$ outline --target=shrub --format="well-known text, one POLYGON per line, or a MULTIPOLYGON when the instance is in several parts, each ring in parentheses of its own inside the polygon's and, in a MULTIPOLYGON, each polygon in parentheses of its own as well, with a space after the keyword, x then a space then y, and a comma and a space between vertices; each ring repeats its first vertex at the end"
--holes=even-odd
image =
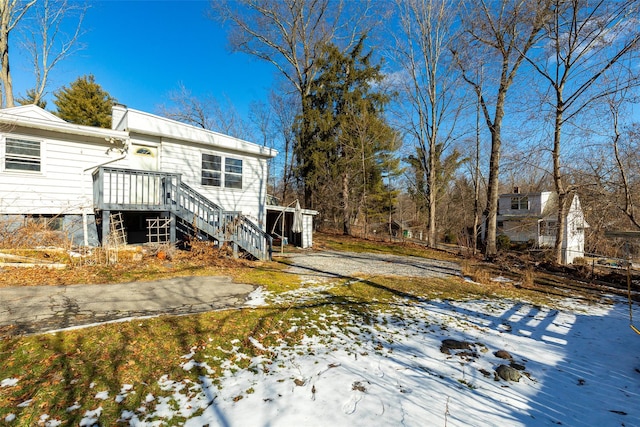
POLYGON ((496 237, 496 243, 497 249, 502 251, 509 250, 511 246, 511 242, 509 237, 505 235, 501 234, 497 236, 496 237))

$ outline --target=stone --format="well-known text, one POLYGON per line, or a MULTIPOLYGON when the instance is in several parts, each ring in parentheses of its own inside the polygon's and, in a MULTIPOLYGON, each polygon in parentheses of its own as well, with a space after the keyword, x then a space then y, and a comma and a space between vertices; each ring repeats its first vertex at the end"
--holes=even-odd
POLYGON ((496 373, 498 377, 506 381, 519 382, 521 376, 520 372, 516 369, 510 366, 505 365, 501 365, 496 368, 496 373))
POLYGON ((444 339, 441 344, 440 351, 445 354, 451 354, 449 350, 472 350, 472 343, 465 341, 460 341, 452 339, 444 339))
POLYGON ((512 360, 512 357, 510 353, 505 350, 499 350, 494 353, 494 354, 496 357, 507 360, 512 360))

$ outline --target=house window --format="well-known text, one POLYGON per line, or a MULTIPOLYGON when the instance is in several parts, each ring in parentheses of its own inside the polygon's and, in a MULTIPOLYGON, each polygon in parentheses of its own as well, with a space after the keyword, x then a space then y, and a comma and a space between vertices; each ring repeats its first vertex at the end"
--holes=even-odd
POLYGON ((221 187, 221 168, 222 160, 220 156, 206 154, 202 154, 202 169, 201 184, 204 185, 221 187))
POLYGON ((540 235, 543 236, 555 236, 557 231, 557 225, 556 221, 542 221, 540 224, 540 235))
POLYGON ((528 210, 529 208, 529 204, 528 197, 526 196, 522 196, 518 197, 512 197, 511 200, 511 209, 514 210, 528 210))
POLYGON ((5 170, 32 171, 41 172, 41 146, 39 141, 30 141, 11 138, 7 138, 5 145, 5 170))
POLYGON ((225 187, 227 188, 242 189, 242 159, 225 158, 225 187))

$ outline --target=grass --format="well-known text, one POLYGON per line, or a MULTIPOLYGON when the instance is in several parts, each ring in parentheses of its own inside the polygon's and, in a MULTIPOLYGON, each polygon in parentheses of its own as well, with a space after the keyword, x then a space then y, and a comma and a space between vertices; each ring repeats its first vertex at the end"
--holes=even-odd
POLYGON ((316 234, 315 237, 314 245, 323 249, 351 252, 385 253, 388 254, 406 256, 416 256, 442 260, 453 260, 457 258, 446 252, 428 249, 422 245, 408 241, 400 242, 392 242, 380 240, 368 240, 335 234, 316 234))
MULTIPOLYGON (((400 298, 408 302, 428 299, 521 298, 540 304, 550 303, 552 297, 543 292, 489 281, 491 274, 483 264, 466 262, 464 268, 476 281, 466 281, 459 277, 436 279, 369 277, 336 281, 334 286, 316 295, 312 301, 299 302, 295 300, 262 308, 219 311, 180 317, 167 316, 98 326, 85 329, 22 337, 5 336, 0 339, 0 380, 17 379, 17 384, 0 388, 0 423, 11 413, 16 417, 12 425, 37 425, 42 414, 61 420, 64 425, 78 425, 86 412, 102 406, 100 424, 116 426, 123 411, 132 411, 148 405, 147 396, 165 396, 169 393, 160 386, 159 379, 188 379, 196 384, 204 373, 215 382, 228 370, 248 369, 250 357, 263 356, 266 370, 271 356, 269 351, 256 347, 249 338, 253 337, 266 348, 299 343, 304 335, 317 335, 327 327, 326 318, 337 319, 333 327, 349 328, 338 320, 347 316, 368 324, 373 322, 372 311, 384 310, 402 316, 397 304, 400 298), (187 371, 183 367, 193 349, 197 349, 198 362, 207 362, 187 371), (105 390, 110 398, 101 401, 95 397, 105 390), (123 385, 131 385, 132 389, 123 391, 123 385)), ((170 261, 149 257, 133 262, 125 258, 116 266, 74 266, 63 272, 39 271, 29 273, 42 283, 96 283, 150 280, 179 275, 230 275, 238 282, 260 285, 277 296, 300 288, 300 278, 287 272, 285 261, 262 263, 219 259, 213 254, 201 253, 197 256, 177 255, 170 261)), ((453 259, 449 254, 437 253, 412 245, 397 245, 320 235, 319 244, 324 248, 360 252, 371 251, 407 255, 453 259)), ((169 425, 179 425, 185 420, 179 417, 168 421, 169 425)), ((529 269, 525 274, 529 282, 534 280, 529 269)), ((11 283, 11 279, 3 277, 2 284, 11 283)), ((245 394, 254 393, 250 387, 245 394)))

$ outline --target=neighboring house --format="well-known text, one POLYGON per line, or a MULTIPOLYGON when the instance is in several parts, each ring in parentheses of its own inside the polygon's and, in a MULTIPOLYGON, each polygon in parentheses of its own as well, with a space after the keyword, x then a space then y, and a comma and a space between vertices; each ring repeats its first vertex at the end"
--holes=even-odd
POLYGON ((267 210, 266 203, 267 161, 277 154, 275 150, 235 138, 118 105, 113 107, 113 130, 71 124, 32 104, 0 110, 0 215, 6 220, 36 216, 55 219, 54 223, 71 235, 74 244, 97 245, 113 231, 109 220, 117 213, 122 215, 129 243, 143 243, 149 239, 149 224, 158 219, 167 219, 166 232, 173 243, 182 234, 190 234, 219 241, 228 241, 259 258, 268 258, 270 239, 266 233, 267 210))
MULTIPOLYGON (((497 234, 505 235, 513 242, 531 242, 535 248, 550 248, 554 246, 557 232, 557 215, 558 205, 556 192, 520 193, 516 188, 513 193, 504 194, 500 195, 497 222, 497 234)), ((574 195, 565 221, 564 236, 562 251, 562 260, 564 264, 573 263, 574 259, 584 256, 585 228, 589 227, 585 220, 578 196, 574 195)))

